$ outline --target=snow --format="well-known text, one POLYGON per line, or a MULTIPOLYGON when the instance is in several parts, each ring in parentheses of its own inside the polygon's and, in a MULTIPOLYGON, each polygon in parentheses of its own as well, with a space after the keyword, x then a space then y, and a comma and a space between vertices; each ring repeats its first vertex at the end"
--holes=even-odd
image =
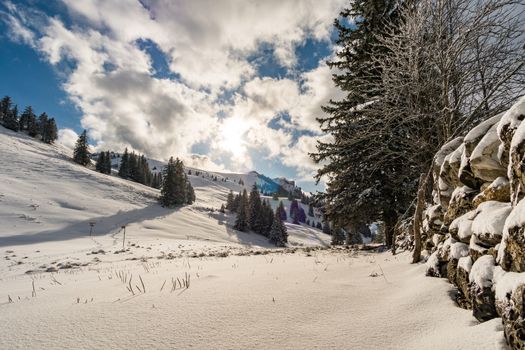
POLYGON ((472 233, 478 236, 487 236, 493 238, 501 237, 502 235, 504 225, 507 218, 512 210, 512 207, 510 203, 506 203, 494 201, 488 201, 480 204, 476 210, 476 216, 473 221, 471 227, 472 233))
POLYGON ((448 155, 460 146, 463 141, 463 137, 458 137, 450 141, 441 147, 439 151, 435 154, 434 159, 434 166, 440 168, 443 164, 447 155, 448 155))
POLYGON ((494 174, 506 174, 506 172, 498 157, 498 150, 501 143, 498 137, 496 129, 497 129, 497 125, 493 125, 475 147, 470 157, 470 162, 472 170, 475 176, 486 181, 493 181, 497 175, 494 174))
POLYGON ((311 227, 287 223, 291 249, 277 249, 268 244, 265 238, 252 233, 241 233, 231 229, 234 216, 217 212, 230 189, 237 191, 242 189, 237 183, 216 181, 192 175, 190 179, 198 196, 194 205, 176 209, 163 209, 156 202, 157 190, 77 166, 68 159, 69 151, 59 145, 50 146, 0 128, 0 298, 0 349, 27 348, 56 349, 87 348, 268 349, 352 348, 359 349, 460 349, 465 348, 492 349, 501 328, 499 319, 475 325, 470 311, 459 309, 449 297, 450 285, 444 281, 424 277, 425 265, 409 264, 411 254, 370 253, 336 249, 318 250, 328 244, 330 237, 311 227), (186 277, 191 281, 189 288, 178 287, 172 292, 172 281, 186 277), (123 234, 122 225, 126 225, 126 240, 122 251, 123 234), (89 223, 93 220, 93 235, 89 237, 89 223), (372 331, 375 324, 381 326, 379 332, 372 331))
POLYGON ((489 255, 484 255, 477 259, 472 266, 469 276, 469 282, 474 283, 478 286, 482 288, 491 287, 493 283, 493 275, 495 264, 493 256, 489 255))
POLYGON ((525 114, 525 96, 523 96, 509 109, 504 113, 498 126, 498 134, 501 140, 502 138, 502 133, 505 127, 508 131, 508 129, 516 129, 513 137, 511 143, 511 149, 515 147, 522 142, 525 137, 525 129, 522 127, 520 128, 521 123, 525 114))
POLYGON ((471 237, 472 233, 472 229, 471 229, 473 221, 477 214, 475 210, 470 211, 455 219, 451 222, 449 229, 452 232, 456 232, 461 241, 465 241, 471 237))
POLYGON ((461 258, 458 260, 458 269, 460 268, 467 272, 468 273, 470 273, 472 266, 472 259, 470 256, 466 256, 461 258))
POLYGON ((490 118, 479 124, 468 132, 464 139, 464 142, 467 143, 475 142, 486 135, 493 126, 498 124, 503 116, 503 112, 497 115, 490 118))
POLYGON ((507 296, 511 296, 512 294, 520 285, 525 284, 525 273, 509 272, 505 272, 501 267, 497 266, 494 272, 495 276, 495 292, 496 300, 501 301, 507 301, 507 296))
POLYGON ((461 258, 468 256, 469 252, 469 248, 467 244, 459 242, 455 242, 457 243, 452 244, 450 250, 450 258, 453 259, 459 260, 461 258))
POLYGON ((504 259, 505 252, 506 246, 506 241, 509 234, 509 230, 515 227, 520 227, 525 225, 525 199, 521 199, 518 203, 512 210, 508 216, 505 222, 503 229, 503 234, 500 246, 498 250, 498 254, 497 259, 498 263, 501 263, 504 259))

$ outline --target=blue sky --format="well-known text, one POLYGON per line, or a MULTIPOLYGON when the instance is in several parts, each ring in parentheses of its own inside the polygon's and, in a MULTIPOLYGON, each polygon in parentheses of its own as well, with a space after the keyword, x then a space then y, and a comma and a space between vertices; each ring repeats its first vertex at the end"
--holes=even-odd
POLYGON ((315 188, 312 176, 318 166, 308 158, 307 153, 315 150, 315 143, 322 136, 315 118, 323 114, 319 107, 331 98, 340 97, 330 80, 330 71, 324 63, 334 52, 332 22, 345 2, 340 0, 322 2, 302 0, 248 2, 222 1, 82 1, 69 0, 44 2, 30 1, 4 1, 0 6, 0 73, 0 95, 10 95, 21 109, 31 104, 37 113, 45 112, 57 119, 60 129, 60 142, 70 146, 82 129, 87 129, 95 148, 119 150, 127 146, 154 158, 165 159, 172 155, 181 157, 194 166, 216 170, 245 171, 256 170, 271 177, 284 176, 295 179, 307 190, 322 189, 322 185, 315 188))

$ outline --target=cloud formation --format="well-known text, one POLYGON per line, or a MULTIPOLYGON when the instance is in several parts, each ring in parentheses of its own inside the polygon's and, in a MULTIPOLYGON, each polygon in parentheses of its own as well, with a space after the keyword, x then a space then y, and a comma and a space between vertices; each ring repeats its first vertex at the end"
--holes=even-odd
MULTIPOLYGON (((333 86, 329 69, 322 61, 314 70, 303 71, 298 64, 297 47, 308 39, 329 42, 332 21, 346 1, 342 0, 317 1, 313 0, 216 1, 128 0, 117 1, 95 0, 87 1, 63 0, 67 13, 55 17, 36 8, 27 10, 7 1, 3 18, 10 24, 10 38, 29 45, 39 51, 52 66, 66 67, 63 87, 71 100, 84 113, 81 122, 98 148, 105 149, 131 148, 155 158, 165 159, 172 155, 183 157, 190 165, 199 166, 207 165, 216 169, 249 170, 254 166, 252 150, 264 150, 266 159, 279 159, 284 165, 297 169, 298 177, 308 179, 316 168, 306 153, 315 150, 315 140, 322 136, 315 118, 321 114, 320 106, 330 99, 339 97, 333 86), (258 54, 263 45, 271 45, 275 61, 289 72, 285 77, 261 76, 257 62, 250 59, 258 54), (195 156, 195 145, 206 145, 206 154, 195 156), (158 72, 157 60, 165 61, 168 72, 158 72), (142 45, 146 41, 155 46, 160 53, 151 52, 142 45)), ((62 143, 69 143, 73 130, 61 130, 62 143)))

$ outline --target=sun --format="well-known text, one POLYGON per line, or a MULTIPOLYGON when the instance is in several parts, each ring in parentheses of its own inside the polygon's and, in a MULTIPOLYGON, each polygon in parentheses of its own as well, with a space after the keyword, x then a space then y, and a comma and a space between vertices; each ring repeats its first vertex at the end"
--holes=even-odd
POLYGON ((249 127, 247 123, 241 119, 233 117, 225 120, 222 124, 220 128, 220 146, 224 151, 231 152, 235 156, 240 156, 244 151, 245 145, 245 141, 243 140, 243 136, 249 127))

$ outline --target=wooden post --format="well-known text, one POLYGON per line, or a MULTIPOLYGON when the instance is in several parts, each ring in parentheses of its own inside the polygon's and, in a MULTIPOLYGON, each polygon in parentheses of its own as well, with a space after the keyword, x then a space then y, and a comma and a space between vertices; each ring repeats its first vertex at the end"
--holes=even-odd
POLYGON ((126 227, 127 226, 123 225, 122 224, 121 229, 123 229, 123 246, 122 250, 124 251, 125 247, 125 239, 126 231, 126 227))
POLYGON ((92 234, 93 228, 96 222, 95 221, 91 221, 89 222, 90 228, 90 236, 92 236, 92 234))

